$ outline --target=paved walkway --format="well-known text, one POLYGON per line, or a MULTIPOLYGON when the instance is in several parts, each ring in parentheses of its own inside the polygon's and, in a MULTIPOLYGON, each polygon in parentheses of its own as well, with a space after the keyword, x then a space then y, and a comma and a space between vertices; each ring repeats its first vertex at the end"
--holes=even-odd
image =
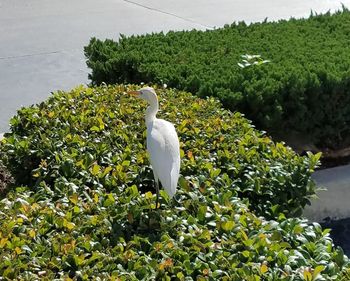
POLYGON ((313 174, 313 178, 316 182, 317 186, 326 190, 318 191, 318 199, 312 200, 311 206, 305 206, 304 215, 311 220, 318 221, 325 228, 331 228, 332 230, 330 234, 335 244, 342 247, 346 255, 350 256, 350 189, 350 165, 346 165, 317 171, 313 174))
POLYGON ((350 165, 345 165, 332 168, 320 170, 317 171, 312 175, 318 187, 324 189, 317 192, 318 198, 312 201, 310 206, 306 206, 304 213, 305 216, 310 219, 321 222, 326 218, 335 219, 344 219, 350 217, 350 165))
POLYGON ((268 0, 263 1, 249 0, 167 0, 77 0, 73 1, 65 0, 0 0, 0 132, 7 131, 9 119, 19 107, 39 102, 47 98, 50 92, 60 89, 68 90, 76 85, 88 83, 83 47, 89 42, 90 37, 118 39, 120 33, 128 35, 162 31, 192 29, 209 29, 237 21, 244 20, 248 22, 260 21, 266 18, 273 20, 283 18, 308 16, 311 10, 323 12, 340 8, 342 2, 350 8, 350 0, 293 0, 268 0))

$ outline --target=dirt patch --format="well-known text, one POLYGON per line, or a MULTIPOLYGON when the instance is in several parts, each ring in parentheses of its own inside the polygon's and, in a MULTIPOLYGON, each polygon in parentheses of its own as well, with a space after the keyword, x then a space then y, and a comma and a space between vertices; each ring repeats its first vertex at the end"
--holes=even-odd
POLYGON ((316 146, 308 136, 294 132, 289 132, 288 134, 276 133, 273 138, 276 141, 283 141, 289 146, 297 153, 300 155, 306 155, 308 151, 315 153, 322 152, 321 162, 321 166, 317 169, 325 169, 343 165, 346 165, 350 163, 350 146, 345 146, 345 144, 350 144, 350 139, 344 141, 344 146, 339 148, 335 149, 329 148, 321 148, 316 146))

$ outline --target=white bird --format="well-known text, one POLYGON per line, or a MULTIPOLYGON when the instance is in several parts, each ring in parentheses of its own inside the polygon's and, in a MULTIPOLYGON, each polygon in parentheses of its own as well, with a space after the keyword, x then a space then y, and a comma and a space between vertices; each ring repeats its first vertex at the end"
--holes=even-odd
POLYGON ((147 149, 150 157, 150 161, 153 171, 157 194, 156 209, 158 205, 159 191, 159 180, 171 199, 175 194, 179 176, 180 166, 180 155, 179 140, 175 128, 173 124, 165 120, 156 118, 157 113, 159 108, 158 99, 154 89, 150 87, 145 87, 137 91, 130 91, 127 93, 138 97, 148 102, 149 106, 146 110, 145 118, 147 130, 147 149))

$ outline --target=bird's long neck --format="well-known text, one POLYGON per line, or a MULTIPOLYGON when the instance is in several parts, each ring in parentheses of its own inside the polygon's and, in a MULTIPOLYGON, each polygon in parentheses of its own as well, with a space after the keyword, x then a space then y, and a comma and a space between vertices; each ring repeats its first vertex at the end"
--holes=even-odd
POLYGON ((147 107, 146 112, 145 118, 146 124, 147 126, 153 122, 156 118, 156 114, 157 114, 159 108, 158 101, 159 100, 155 100, 147 107))

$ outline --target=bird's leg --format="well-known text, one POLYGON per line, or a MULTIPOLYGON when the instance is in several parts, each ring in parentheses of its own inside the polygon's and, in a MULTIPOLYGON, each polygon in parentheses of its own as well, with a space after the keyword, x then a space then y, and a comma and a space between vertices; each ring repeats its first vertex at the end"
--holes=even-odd
POLYGON ((156 193, 157 193, 156 196, 156 209, 158 209, 159 199, 159 183, 158 179, 155 179, 156 193))

